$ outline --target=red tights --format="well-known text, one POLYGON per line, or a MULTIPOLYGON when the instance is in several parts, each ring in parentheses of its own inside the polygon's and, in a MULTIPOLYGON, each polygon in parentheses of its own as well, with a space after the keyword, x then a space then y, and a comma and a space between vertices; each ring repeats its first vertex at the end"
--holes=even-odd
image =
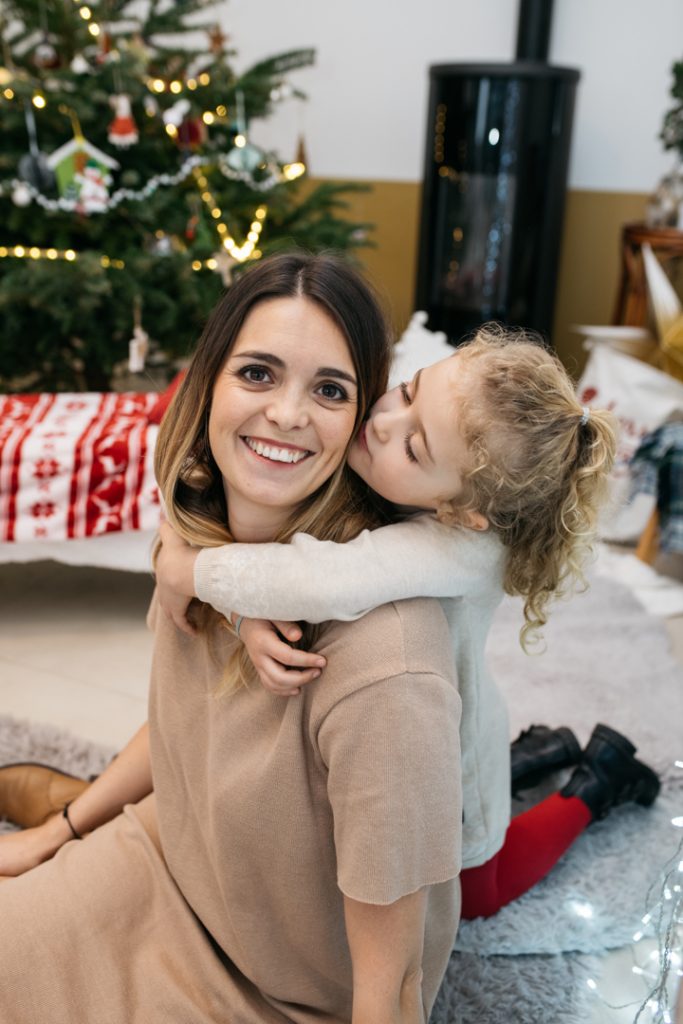
POLYGON ((503 846, 495 856, 481 866, 465 869, 461 873, 462 905, 462 918, 488 917, 527 891, 549 872, 562 855, 591 821, 591 814, 586 805, 577 797, 565 798, 556 793, 513 819, 508 828, 503 846))

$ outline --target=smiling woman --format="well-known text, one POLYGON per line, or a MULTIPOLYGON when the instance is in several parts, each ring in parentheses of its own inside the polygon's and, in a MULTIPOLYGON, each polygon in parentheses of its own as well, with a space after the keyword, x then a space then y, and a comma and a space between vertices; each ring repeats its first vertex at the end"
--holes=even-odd
POLYGON ((366 413, 386 387, 390 349, 384 317, 364 282, 342 259, 327 255, 315 258, 287 255, 258 264, 228 292, 210 316, 188 373, 166 417, 156 448, 156 472, 171 522, 191 544, 214 545, 228 540, 289 539, 295 532, 316 530, 335 539, 347 539, 379 515, 367 499, 368 490, 342 460, 366 413))
POLYGON ((223 478, 231 535, 237 540, 256 541, 273 536, 302 501, 321 486, 341 462, 354 427, 357 410, 357 385, 354 365, 343 333, 324 311, 307 298, 301 297, 268 299, 251 310, 214 386, 208 428, 210 449, 223 478), (320 352, 331 365, 320 367, 320 352))
MULTIPOLYGON (((327 623, 306 634, 326 660, 325 683, 286 703, 253 684, 237 639, 223 615, 201 605, 196 637, 178 630, 153 601, 149 620, 155 634, 148 726, 144 727, 103 774, 59 815, 24 833, 0 838, 0 874, 19 875, 0 885, 0 954, 4 1024, 67 1024, 107 1019, 115 1024, 136 1020, 212 1024, 227 1020, 250 1024, 425 1023, 447 964, 458 921, 461 825, 459 704, 445 615, 435 602, 422 599, 381 607, 356 623, 327 623)), ((264 261, 237 281, 212 313, 181 388, 161 425, 156 468, 170 523, 192 544, 287 539, 301 529, 322 540, 350 538, 379 520, 365 484, 344 464, 349 445, 386 382, 389 350, 382 315, 362 278, 336 257, 289 254, 264 261)))

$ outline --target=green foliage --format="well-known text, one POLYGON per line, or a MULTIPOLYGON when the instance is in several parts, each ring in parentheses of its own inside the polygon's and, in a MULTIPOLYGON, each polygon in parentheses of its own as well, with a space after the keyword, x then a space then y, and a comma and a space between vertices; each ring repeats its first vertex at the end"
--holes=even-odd
MULTIPOLYGON (((238 78, 218 32, 203 46, 203 34, 215 28, 209 0, 89 0, 90 20, 81 16, 81 0, 5 0, 0 26, 7 43, 0 82, 0 253, 14 248, 74 250, 77 259, 0 258, 0 390, 108 389, 116 369, 126 360, 136 301, 141 300, 142 325, 171 362, 187 354, 225 283, 221 275, 205 265, 219 252, 227 232, 241 247, 261 206, 267 209, 252 258, 296 243, 311 250, 365 246, 370 226, 346 220, 344 195, 359 186, 324 183, 302 198, 301 179, 287 180, 276 154, 262 154, 255 169, 237 175, 221 158, 235 149, 235 139, 244 129, 239 102, 247 122, 272 113, 284 88, 292 96, 302 96, 285 81, 289 71, 311 65, 315 54, 306 48, 261 60, 238 78), (77 122, 86 140, 119 163, 109 187, 110 201, 122 189, 147 194, 110 202, 105 212, 58 208, 56 188, 36 190, 27 206, 16 203, 20 161, 29 152, 30 115, 34 116, 39 150, 47 157, 72 138, 77 122), (113 117, 112 96, 127 94, 140 139, 128 148, 116 148, 107 137, 113 117), (189 104, 176 138, 169 134, 162 116, 182 100, 189 104), (40 45, 48 42, 56 52, 55 67, 40 66, 40 45), (184 166, 187 173, 175 184, 153 183, 156 176, 177 174, 184 166), (87 72, 72 69, 74 58, 88 62, 87 72), (43 109, 32 105, 36 94, 47 100, 43 109), (214 119, 206 130, 201 116, 208 112, 214 119), (186 167, 189 157, 197 157, 196 169, 186 167), (92 23, 100 26, 99 37, 91 34, 92 23)), ((237 272, 249 262, 234 263, 237 272)))
POLYGON ((673 81, 671 89, 671 94, 675 101, 674 106, 665 114, 660 135, 666 149, 674 149, 678 151, 680 157, 683 158, 683 61, 673 63, 672 67, 673 81))

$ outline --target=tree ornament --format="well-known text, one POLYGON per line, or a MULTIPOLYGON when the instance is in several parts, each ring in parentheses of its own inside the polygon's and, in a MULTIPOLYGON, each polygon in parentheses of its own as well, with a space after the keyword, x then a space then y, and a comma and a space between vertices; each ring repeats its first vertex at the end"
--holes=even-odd
POLYGON ((125 43, 125 47, 130 55, 137 61, 141 69, 146 69, 149 63, 151 51, 141 33, 136 33, 125 43))
POLYGON ((308 160, 304 137, 302 133, 299 137, 296 155, 295 162, 301 164, 306 168, 308 165, 308 160))
POLYGON ((111 59, 118 59, 119 54, 112 49, 112 36, 106 31, 101 29, 98 39, 99 43, 96 61, 100 64, 108 63, 111 59))
POLYGON ((130 98, 127 94, 121 93, 112 97, 110 102, 115 112, 115 116, 108 128, 108 142, 120 148, 126 148, 138 142, 139 136, 137 128, 132 116, 130 98))
POLYGON ((162 118, 165 125, 172 125, 177 128, 180 126, 190 109, 190 102, 185 97, 176 101, 173 105, 163 112, 162 118))
POLYGON ((75 174, 74 181, 79 189, 75 207, 78 212, 86 214, 107 212, 109 195, 108 187, 112 180, 110 176, 97 159, 91 159, 87 161, 84 170, 75 174))
POLYGON ((225 287, 229 287, 232 282, 232 277, 234 268, 239 265, 239 261, 229 254, 225 248, 221 247, 219 251, 213 254, 212 258, 215 264, 215 271, 220 274, 223 283, 225 287))
POLYGON ((181 148, 197 149, 206 141, 208 133, 206 126, 201 118, 190 118, 183 121, 179 127, 176 141, 181 148))
POLYGON ((101 151, 86 140, 83 135, 76 114, 70 108, 60 107, 60 110, 70 116, 74 133, 74 137, 49 156, 48 163, 55 173, 60 196, 74 202, 74 209, 81 213, 88 214, 98 212, 105 212, 108 206, 108 186, 111 182, 109 171, 119 167, 118 162, 101 151))
POLYGON ((249 142, 247 136, 247 128, 243 92, 239 88, 236 92, 236 100, 237 114, 236 121, 237 133, 234 139, 234 146, 222 159, 228 167, 235 171, 250 173, 266 162, 266 157, 263 151, 249 142))
POLYGON ((59 67, 61 63, 59 55, 56 49, 45 35, 43 39, 37 46, 33 55, 33 62, 36 67, 40 69, 53 69, 59 67))
MULTIPOLYGON (((49 165, 47 157, 39 151, 37 140, 37 134, 34 114, 32 105, 27 99, 24 103, 24 112, 29 142, 29 153, 22 156, 19 161, 18 166, 19 176, 35 188, 38 192, 46 193, 53 190, 55 186, 55 176, 49 165)), ((26 201, 16 205, 27 205, 26 201)))
POLYGON ((143 98, 143 105, 146 115, 151 118, 156 116, 159 112, 159 105, 155 97, 148 94, 143 98))
POLYGON ((31 193, 28 187, 25 183, 19 182, 13 189, 11 198, 14 204, 19 207, 24 207, 29 205, 32 198, 31 193))
POLYGON ((209 29, 208 34, 211 52, 217 57, 223 54, 225 44, 229 37, 222 32, 220 25, 216 23, 209 29))
POLYGON ((145 360, 149 347, 149 335, 140 324, 135 324, 133 331, 133 336, 129 342, 129 355, 128 368, 130 372, 135 373, 143 372, 145 368, 145 360))
POLYGON ((129 353, 128 368, 130 373, 139 373, 145 370, 145 359, 149 350, 149 336, 142 326, 141 317, 142 300, 139 294, 134 297, 133 308, 133 336, 129 341, 129 353))
POLYGON ((82 53, 78 53, 71 61, 70 66, 71 71, 76 74, 85 74, 92 73, 93 69, 82 53))

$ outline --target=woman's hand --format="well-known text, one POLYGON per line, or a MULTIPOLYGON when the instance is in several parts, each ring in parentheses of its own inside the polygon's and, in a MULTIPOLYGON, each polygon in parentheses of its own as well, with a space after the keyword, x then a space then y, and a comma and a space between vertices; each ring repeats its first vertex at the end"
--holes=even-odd
POLYGON ((280 634, 292 643, 300 639, 302 631, 296 623, 255 619, 243 619, 240 626, 240 636, 263 686, 272 693, 279 696, 294 696, 300 694, 300 687, 317 679, 326 663, 325 659, 320 655, 295 649, 281 639, 280 634))
POLYGON ((187 609, 194 595, 194 565, 198 552, 177 535, 170 525, 162 523, 160 531, 161 546, 157 555, 155 567, 158 600, 161 608, 180 630, 192 636, 196 636, 196 628, 187 620, 187 609))
POLYGON ((17 876, 50 859, 62 845, 72 838, 72 834, 67 823, 60 813, 47 820, 43 825, 0 836, 0 877, 17 876))

